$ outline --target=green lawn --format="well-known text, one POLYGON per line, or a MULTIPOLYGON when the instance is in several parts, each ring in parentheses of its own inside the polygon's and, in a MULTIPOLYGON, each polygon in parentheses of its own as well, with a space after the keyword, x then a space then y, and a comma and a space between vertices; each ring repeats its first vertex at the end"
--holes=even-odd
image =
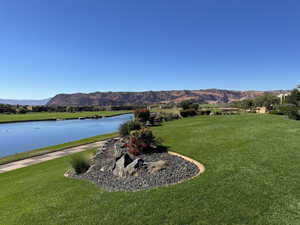
POLYGON ((45 120, 58 119, 66 119, 84 117, 88 117, 97 115, 98 116, 110 116, 123 114, 128 113, 130 113, 130 111, 102 111, 94 112, 90 111, 92 112, 80 112, 72 113, 64 112, 60 113, 52 112, 33 113, 21 114, 0 114, 0 123, 9 122, 31 121, 45 120))
POLYGON ((89 182, 64 178, 63 174, 68 166, 69 157, 57 159, 4 174, 0 174, 0 224, 7 225, 14 224, 18 225, 47 224, 71 225, 92 224, 126 224, 130 225, 139 224, 191 224, 226 225, 300 225, 300 123, 283 117, 270 115, 241 115, 239 116, 200 117, 191 118, 170 122, 155 128, 155 133, 164 138, 166 146, 170 146, 172 150, 191 157, 203 163, 206 167, 206 172, 201 176, 178 185, 133 193, 117 192, 113 193, 105 192, 89 182))
POLYGON ((151 109, 151 112, 155 112, 170 113, 179 114, 181 109, 182 108, 174 108, 168 109, 164 109, 154 108, 156 109, 151 109))

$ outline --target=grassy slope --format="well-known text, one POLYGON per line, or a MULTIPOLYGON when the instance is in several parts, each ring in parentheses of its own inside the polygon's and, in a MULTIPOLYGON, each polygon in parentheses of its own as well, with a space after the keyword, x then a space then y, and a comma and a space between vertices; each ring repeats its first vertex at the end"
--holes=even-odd
POLYGON ((28 167, 4 174, 0 174, 0 224, 56 224, 65 225, 76 224, 173 224, 244 225, 298 225, 300 220, 300 152, 299 148, 300 140, 300 123, 277 116, 265 115, 243 115, 239 116, 202 117, 190 118, 168 123, 161 127, 155 128, 155 132, 165 139, 166 145, 171 146, 173 150, 193 158, 205 164, 207 170, 202 176, 175 186, 133 193, 125 193, 121 192, 113 193, 104 192, 88 182, 64 178, 63 174, 68 166, 68 161, 67 157, 28 167))
POLYGON ((154 108, 156 109, 151 109, 151 112, 156 112, 171 113, 175 113, 175 114, 180 112, 181 109, 179 108, 163 109, 162 109, 154 108))
POLYGON ((51 146, 34 150, 25 152, 23 152, 8 156, 0 158, 0 165, 19 160, 32 157, 35 156, 41 155, 52 152, 57 151, 64 149, 81 145, 89 143, 95 142, 114 137, 118 136, 118 133, 114 133, 110 134, 100 135, 75 141, 70 142, 62 144, 51 146))
POLYGON ((4 114, 0 114, 0 123, 7 122, 31 121, 43 120, 52 119, 64 119, 73 118, 86 117, 98 115, 99 116, 109 116, 122 114, 130 112, 131 111, 101 111, 97 112, 83 112, 69 113, 65 112, 59 113, 53 112, 49 113, 47 112, 37 113, 17 114, 8 114, 10 115, 4 114))

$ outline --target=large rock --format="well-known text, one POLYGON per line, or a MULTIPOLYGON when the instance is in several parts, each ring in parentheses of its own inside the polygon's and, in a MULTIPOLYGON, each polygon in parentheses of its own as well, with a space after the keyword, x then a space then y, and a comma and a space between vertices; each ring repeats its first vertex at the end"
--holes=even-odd
POLYGON ((157 172, 163 169, 167 168, 168 164, 168 162, 163 160, 158 160, 160 161, 151 162, 147 164, 147 167, 150 174, 156 173, 157 172))
POLYGON ((126 175, 135 175, 138 171, 138 169, 142 167, 144 163, 144 161, 142 159, 138 158, 137 158, 126 167, 125 170, 126 175))
POLYGON ((116 162, 113 170, 113 174, 116 176, 121 177, 125 177, 136 174, 138 171, 138 169, 142 167, 144 162, 142 159, 138 158, 133 160, 128 154, 123 154, 116 162))
POLYGON ((113 170, 113 174, 116 176, 122 177, 126 177, 126 173, 125 169, 127 166, 128 165, 133 161, 128 154, 125 154, 120 157, 121 158, 116 159, 116 162, 113 170))
POLYGON ((115 144, 114 145, 114 153, 113 151, 114 157, 115 159, 119 159, 123 154, 123 150, 122 149, 118 143, 117 143, 115 144))

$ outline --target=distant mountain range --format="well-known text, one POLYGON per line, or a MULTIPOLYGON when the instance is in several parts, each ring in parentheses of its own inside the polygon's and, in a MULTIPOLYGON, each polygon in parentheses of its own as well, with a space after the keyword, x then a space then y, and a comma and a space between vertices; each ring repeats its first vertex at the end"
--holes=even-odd
POLYGON ((51 98, 47 99, 39 100, 21 100, 5 99, 0 99, 0 104, 4 104, 17 105, 46 105, 49 101, 51 98))
POLYGON ((90 105, 99 106, 109 106, 134 105, 147 104, 170 103, 178 103, 184 100, 192 100, 199 103, 226 103, 240 100, 250 98, 254 98, 263 94, 270 93, 278 95, 281 93, 286 93, 287 91, 280 90, 278 91, 235 91, 231 90, 209 89, 203 90, 183 90, 161 91, 130 92, 99 92, 84 94, 85 93, 67 94, 61 94, 57 95, 48 102, 48 105, 55 105, 66 106, 70 105, 77 106, 86 106, 90 105))

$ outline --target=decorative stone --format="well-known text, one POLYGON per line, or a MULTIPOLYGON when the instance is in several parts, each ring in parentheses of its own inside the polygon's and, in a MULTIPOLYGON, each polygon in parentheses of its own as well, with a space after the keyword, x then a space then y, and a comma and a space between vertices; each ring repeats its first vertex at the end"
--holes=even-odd
POLYGON ((149 173, 152 174, 157 172, 168 167, 168 162, 163 160, 158 160, 160 161, 152 162, 148 163, 147 165, 149 173))
POLYGON ((130 191, 143 190, 155 187, 175 184, 191 178, 199 174, 199 171, 204 171, 196 166, 197 164, 184 159, 184 156, 179 156, 168 154, 171 152, 158 152, 151 154, 142 154, 137 157, 132 155, 127 152, 127 147, 122 148, 122 144, 129 140, 123 137, 120 141, 115 140, 105 145, 106 150, 99 154, 92 163, 92 167, 86 172, 82 174, 76 174, 75 172, 71 171, 65 174, 65 176, 82 179, 86 179, 96 183, 99 186, 109 191, 130 191), (115 148, 114 147, 115 143, 119 145, 124 152, 118 159, 114 157, 115 148))
POLYGON ((123 151, 120 146, 116 143, 114 146, 114 153, 113 151, 114 157, 115 159, 119 159, 123 154, 123 151))
POLYGON ((149 121, 148 120, 145 124, 145 126, 151 126, 151 122, 149 121))
POLYGON ((125 169, 127 166, 128 165, 133 161, 128 154, 125 154, 119 158, 116 162, 113 170, 113 174, 116 176, 122 177, 126 177, 126 169, 125 169))
POLYGON ((88 173, 89 173, 94 169, 95 165, 91 165, 87 171, 85 172, 88 173))
POLYGON ((142 167, 144 165, 144 161, 142 159, 138 158, 137 158, 133 160, 128 154, 124 154, 116 161, 115 166, 113 169, 113 174, 116 176, 121 177, 125 177, 129 176, 134 175, 138 172, 138 169, 142 167))
POLYGON ((126 172, 125 171, 126 175, 133 175, 137 173, 137 169, 142 167, 144 163, 144 161, 142 159, 138 158, 136 159, 132 162, 125 168, 126 172))

